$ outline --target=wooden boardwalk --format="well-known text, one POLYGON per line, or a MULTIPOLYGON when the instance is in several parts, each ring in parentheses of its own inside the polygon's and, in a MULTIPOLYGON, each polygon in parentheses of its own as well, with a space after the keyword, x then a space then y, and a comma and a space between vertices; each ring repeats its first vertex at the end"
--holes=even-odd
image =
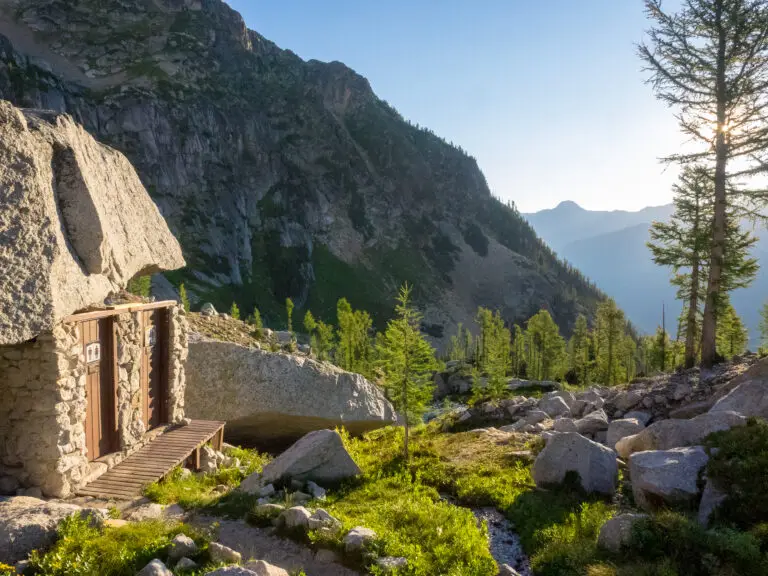
POLYGON ((98 478, 78 491, 80 495, 104 498, 127 499, 132 498, 140 494, 144 486, 163 478, 178 465, 190 460, 195 469, 199 468, 200 448, 208 442, 213 441, 214 448, 221 449, 225 422, 194 420, 190 425, 176 428, 162 434, 98 478))

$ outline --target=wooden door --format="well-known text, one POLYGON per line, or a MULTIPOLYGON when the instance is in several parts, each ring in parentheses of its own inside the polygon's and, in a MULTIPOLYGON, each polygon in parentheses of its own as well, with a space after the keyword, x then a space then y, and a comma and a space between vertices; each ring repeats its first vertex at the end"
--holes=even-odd
POLYGON ((153 428, 165 422, 165 379, 164 338, 166 327, 164 309, 140 311, 141 319, 143 347, 141 370, 141 382, 143 405, 143 418, 148 430, 153 428))
POLYGON ((80 338, 86 365, 86 419, 85 423, 87 456, 89 460, 94 460, 114 450, 114 406, 113 402, 114 392, 111 366, 112 334, 112 325, 110 319, 100 319, 80 322, 80 338))

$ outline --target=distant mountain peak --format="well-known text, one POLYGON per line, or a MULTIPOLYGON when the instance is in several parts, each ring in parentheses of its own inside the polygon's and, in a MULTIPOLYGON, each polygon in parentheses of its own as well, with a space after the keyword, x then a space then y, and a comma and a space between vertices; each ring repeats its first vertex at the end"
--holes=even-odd
POLYGON ((575 202, 571 200, 566 200, 559 203, 553 210, 584 210, 581 206, 575 202))

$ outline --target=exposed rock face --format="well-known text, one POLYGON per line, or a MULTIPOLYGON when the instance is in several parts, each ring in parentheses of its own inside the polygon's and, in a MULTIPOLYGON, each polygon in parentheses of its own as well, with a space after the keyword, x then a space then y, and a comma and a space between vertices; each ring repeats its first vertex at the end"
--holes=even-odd
POLYGON ((646 451, 632 454, 629 461, 630 475, 635 502, 644 509, 650 511, 666 505, 689 505, 695 501, 699 494, 698 482, 701 471, 709 459, 703 448, 697 446, 661 451, 646 451))
MULTIPOLYGON (((523 321, 531 311, 546 306, 564 327, 571 324, 579 312, 591 313, 601 295, 539 245, 532 229, 516 212, 494 199, 474 159, 425 130, 409 125, 392 107, 375 96, 367 80, 340 63, 306 62, 247 28, 241 17, 221 1, 86 0, 75 2, 28 0, 0 5, 0 97, 24 106, 68 111, 101 140, 123 151, 133 163, 183 245, 189 264, 184 280, 189 292, 225 311, 236 298, 243 311, 254 306, 275 316, 288 295, 300 306, 329 302, 364 291, 380 310, 391 310, 392 289, 406 278, 430 287, 425 319, 436 335, 448 336, 456 322, 470 323, 479 303, 503 311, 509 321, 523 321), (341 288, 331 281, 340 269, 346 278, 341 288)), ((99 256, 84 250, 91 265, 99 256)))
POLYGON ((25 497, 13 497, 11 498, 0 498, 0 562, 12 565, 27 558, 30 552, 36 549, 43 550, 53 544, 56 539, 56 530, 60 522, 71 515, 82 511, 81 507, 75 505, 43 501, 35 498, 25 497))
POLYGON ((746 424, 746 418, 734 412, 721 411, 706 413, 689 420, 677 420, 673 419, 656 422, 637 434, 625 437, 618 441, 616 445, 616 450, 622 458, 628 458, 631 453, 652 450, 664 450, 698 444, 711 433, 728 429, 746 424))
POLYGON ((306 481, 310 480, 322 485, 335 484, 345 479, 359 475, 361 471, 346 450, 338 433, 332 430, 319 430, 308 434, 264 467, 261 474, 255 473, 244 480, 239 488, 252 494, 261 486, 280 482, 285 483, 291 480, 306 481))
POLYGON ((50 331, 63 317, 105 299, 111 292, 121 290, 136 273, 176 269, 185 265, 180 248, 130 163, 122 154, 98 143, 67 115, 16 109, 7 102, 0 101, 0 223, 0 261, 4 265, 0 280, 0 345, 24 342, 45 331, 50 331))
POLYGON ((711 480, 708 480, 705 485, 699 506, 697 519, 700 524, 705 527, 709 525, 712 515, 715 511, 727 498, 727 494, 718 489, 711 480))
POLYGON ((545 447, 535 460, 533 468, 533 477, 537 486, 543 487, 562 483, 570 471, 578 473, 581 485, 587 492, 610 494, 615 492, 618 479, 618 468, 615 455, 613 451, 576 433, 559 433, 550 438, 545 447))
POLYGON ((380 390, 361 376, 343 371, 333 366, 303 357, 262 351, 224 342, 205 341, 190 343, 186 374, 186 414, 192 418, 227 421, 227 436, 237 443, 288 443, 313 430, 343 426, 354 434, 395 423, 395 411, 380 390))

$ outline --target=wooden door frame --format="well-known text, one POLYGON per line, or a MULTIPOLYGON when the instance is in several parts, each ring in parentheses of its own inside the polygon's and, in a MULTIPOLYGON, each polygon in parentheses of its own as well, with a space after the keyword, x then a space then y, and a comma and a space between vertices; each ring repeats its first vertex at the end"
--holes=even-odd
MULTIPOLYGON (((92 413, 92 406, 93 398, 88 399, 88 367, 87 360, 85 365, 86 377, 86 420, 85 424, 86 442, 86 453, 89 461, 94 461, 115 451, 118 443, 117 430, 117 399, 116 344, 113 318, 105 317, 101 318, 87 318, 78 322, 78 328, 80 332, 80 340, 85 356, 86 339, 83 332, 85 325, 91 322, 96 322, 101 353, 99 361, 99 401, 103 404, 106 397, 110 401, 105 412, 103 405, 99 407, 100 418, 99 427, 106 435, 106 447, 104 452, 95 457, 87 452, 89 431, 88 426, 92 413)), ((96 448, 92 445, 91 450, 96 448)))

